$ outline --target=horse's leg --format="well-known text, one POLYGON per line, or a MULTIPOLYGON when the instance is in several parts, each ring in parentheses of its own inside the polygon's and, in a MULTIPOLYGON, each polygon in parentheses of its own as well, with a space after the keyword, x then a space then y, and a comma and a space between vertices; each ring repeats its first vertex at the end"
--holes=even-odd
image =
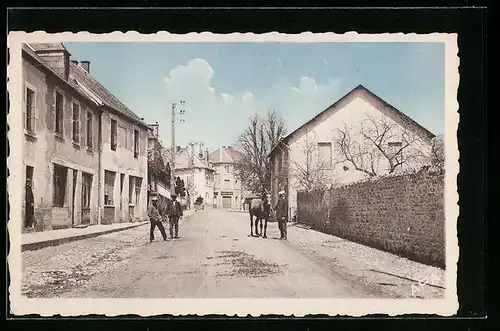
POLYGON ((253 216, 250 212, 250 226, 251 232, 250 234, 253 238, 253 216))
POLYGON ((267 225, 268 219, 267 216, 264 220, 264 229, 263 238, 267 238, 267 225))
POLYGON ((260 220, 260 216, 258 216, 256 217, 255 226, 255 233, 257 237, 260 236, 258 229, 258 225, 260 220))
POLYGON ((263 223, 264 219, 262 217, 260 220, 260 235, 263 235, 263 223))

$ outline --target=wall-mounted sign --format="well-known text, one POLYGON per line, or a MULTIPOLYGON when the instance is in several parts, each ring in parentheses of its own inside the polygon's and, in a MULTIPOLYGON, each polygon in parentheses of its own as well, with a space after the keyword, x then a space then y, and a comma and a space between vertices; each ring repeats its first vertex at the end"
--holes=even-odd
POLYGON ((221 195, 233 195, 233 192, 229 192, 231 191, 227 192, 221 192, 221 195))

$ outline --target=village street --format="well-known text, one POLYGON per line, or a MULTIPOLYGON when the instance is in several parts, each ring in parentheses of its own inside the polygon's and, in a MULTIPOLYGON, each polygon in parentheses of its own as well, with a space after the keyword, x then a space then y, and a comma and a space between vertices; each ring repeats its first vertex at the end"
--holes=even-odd
POLYGON ((443 296, 444 271, 328 235, 295 226, 289 226, 288 241, 277 240, 278 232, 276 223, 268 223, 268 239, 249 237, 249 218, 247 213, 215 210, 197 212, 185 217, 180 224, 179 239, 164 242, 157 228, 154 243, 149 243, 149 225, 57 246, 23 252, 23 294, 30 297, 123 298, 205 298, 209 297, 298 298, 403 298, 415 296, 423 299, 443 296), (429 280, 427 285, 418 285, 418 280, 429 280))

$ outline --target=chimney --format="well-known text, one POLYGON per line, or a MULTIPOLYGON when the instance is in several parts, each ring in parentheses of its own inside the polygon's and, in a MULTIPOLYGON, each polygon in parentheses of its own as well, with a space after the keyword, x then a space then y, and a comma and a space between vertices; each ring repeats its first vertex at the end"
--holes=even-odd
POLYGON ((67 50, 62 43, 41 43, 35 44, 29 44, 36 51, 37 55, 41 57, 49 66, 53 70, 60 76, 65 80, 68 80, 69 75, 70 59, 70 54, 67 50))
POLYGON ((71 60, 72 63, 78 66, 79 66, 79 62, 75 60, 71 60))
POLYGON ((90 73, 90 61, 80 61, 79 66, 80 64, 80 67, 84 69, 87 73, 90 73))
POLYGON ((209 160, 209 152, 207 148, 205 151, 205 156, 207 163, 209 160))

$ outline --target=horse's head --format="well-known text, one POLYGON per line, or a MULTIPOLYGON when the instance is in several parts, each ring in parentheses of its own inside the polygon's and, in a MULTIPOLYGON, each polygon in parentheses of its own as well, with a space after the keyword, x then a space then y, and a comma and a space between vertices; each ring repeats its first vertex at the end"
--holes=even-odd
POLYGON ((264 205, 270 205, 271 201, 271 195, 269 193, 265 192, 262 195, 262 200, 264 205))

